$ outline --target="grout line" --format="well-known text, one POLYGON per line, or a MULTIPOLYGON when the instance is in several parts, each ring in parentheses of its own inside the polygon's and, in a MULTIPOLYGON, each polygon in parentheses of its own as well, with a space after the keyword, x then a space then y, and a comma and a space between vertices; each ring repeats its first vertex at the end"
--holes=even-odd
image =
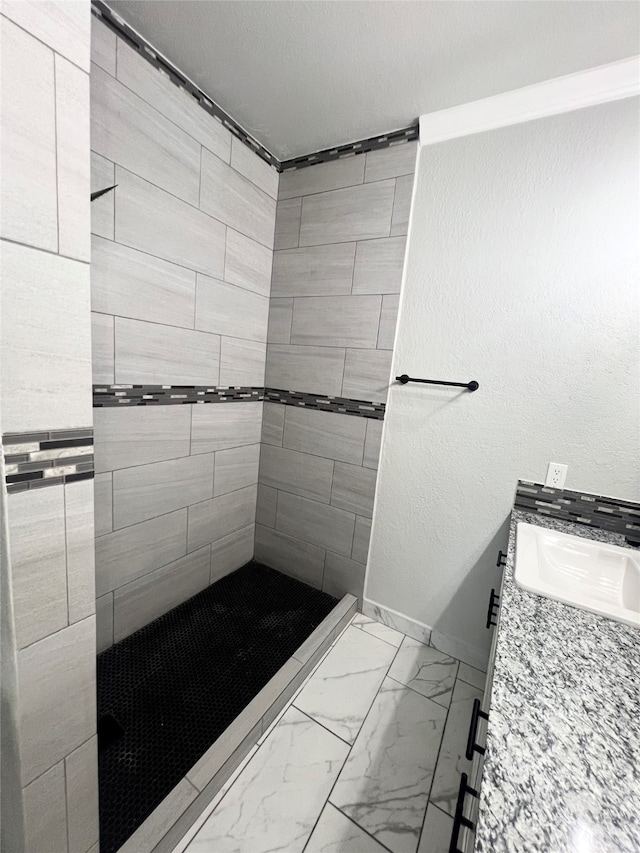
POLYGON ((65 575, 67 622, 67 628, 71 623, 70 618, 69 595, 69 581, 68 562, 69 548, 68 541, 67 506, 66 483, 63 483, 62 495, 63 501, 64 532, 65 546, 65 575))
MULTIPOLYGON (((393 175, 373 181, 362 181, 328 189, 320 189, 316 191, 307 193, 303 193, 285 198, 278 198, 278 202, 293 201, 299 198, 304 199, 309 197, 341 191, 349 189, 357 189, 364 186, 369 187, 386 182, 395 181, 400 177, 404 177, 406 175, 415 174, 415 169, 403 175, 393 175)), ((355 155, 364 158, 368 152, 355 155)), ((316 165, 323 165, 323 163, 319 163, 316 165)), ((387 149, 377 149, 381 151, 387 149)), ((336 161, 326 161, 330 163, 336 161)))
POLYGON ((387 853, 392 853, 391 849, 388 847, 375 836, 369 832, 350 816, 344 812, 341 808, 332 803, 327 800, 327 804, 331 805, 335 809, 368 836, 373 839, 375 843, 379 845, 384 850, 389 852, 387 853))
POLYGON ((70 625, 66 625, 51 633, 17 649, 18 656, 27 649, 28 649, 35 645, 48 639, 53 636, 71 628, 73 628, 90 619, 95 617, 95 613, 93 613, 75 622, 70 625))
POLYGON ((56 251, 51 250, 17 240, 2 236, 0 242, 15 245, 29 249, 72 261, 79 264, 90 265, 90 261, 84 260, 68 255, 62 254, 56 251))
POLYGON ((341 737, 321 723, 316 719, 297 706, 293 700, 292 706, 298 711, 306 717, 312 722, 322 728, 333 736, 337 738, 348 746, 350 751, 352 745, 347 741, 341 737))
MULTIPOLYGON (((433 697, 427 696, 409 685, 392 676, 388 675, 387 677, 392 680, 397 684, 405 688, 410 690, 417 695, 432 702, 442 708, 446 710, 450 707, 450 702, 448 706, 443 704, 433 697)), ((451 697, 453 694, 453 686, 451 692, 451 697)), ((455 678, 454 680, 454 687, 455 685, 455 678)))

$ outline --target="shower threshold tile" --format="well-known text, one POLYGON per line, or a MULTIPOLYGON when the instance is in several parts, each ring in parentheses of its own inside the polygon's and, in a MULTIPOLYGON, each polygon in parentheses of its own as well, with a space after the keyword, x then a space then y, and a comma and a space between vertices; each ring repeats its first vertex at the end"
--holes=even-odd
POLYGON ((331 795, 330 801, 393 853, 416 853, 447 714, 446 709, 431 700, 388 678, 384 682, 331 795))
POLYGON ((353 627, 349 626, 340 640, 331 651, 295 701, 295 706, 348 743, 353 743, 397 650, 383 641, 353 627))
POLYGON ((187 853, 236 853, 241 850, 259 853, 281 850, 291 853, 301 853, 344 762, 350 747, 292 706, 287 711, 187 849, 187 853))

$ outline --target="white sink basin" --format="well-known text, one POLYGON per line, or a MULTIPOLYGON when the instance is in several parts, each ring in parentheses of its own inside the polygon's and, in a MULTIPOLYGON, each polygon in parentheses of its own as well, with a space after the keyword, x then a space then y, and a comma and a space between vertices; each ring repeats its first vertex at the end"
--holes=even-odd
POLYGON ((515 582, 525 590, 640 628, 640 553, 631 549, 607 544, 519 522, 517 526, 517 542, 515 568, 515 582))

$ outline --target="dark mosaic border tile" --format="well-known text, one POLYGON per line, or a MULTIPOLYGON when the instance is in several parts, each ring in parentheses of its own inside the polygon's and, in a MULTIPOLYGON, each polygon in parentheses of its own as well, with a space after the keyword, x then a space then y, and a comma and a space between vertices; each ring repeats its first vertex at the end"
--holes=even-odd
POLYGON ((323 150, 299 157, 281 161, 240 126, 221 107, 181 73, 175 66, 162 56, 139 34, 117 15, 101 0, 92 0, 92 13, 123 39, 147 61, 156 68, 167 74, 172 82, 191 95, 200 106, 216 119, 238 139, 277 171, 294 170, 408 142, 419 138, 419 126, 417 122, 411 126, 365 139, 323 150))
POLYGON ((8 493, 13 493, 94 478, 93 430, 89 428, 74 430, 56 430, 34 433, 7 433, 2 436, 2 440, 5 468, 5 480, 8 493))
POLYGON ((517 486, 514 507, 547 516, 621 534, 633 541, 640 541, 640 503, 619 500, 615 498, 562 489, 554 489, 540 484, 520 480, 517 486))
POLYGON ((419 139, 419 124, 415 124, 395 131, 346 144, 326 149, 307 155, 279 162, 279 168, 281 172, 300 169, 306 167, 364 153, 375 150, 387 148, 419 139))
POLYGON ((137 385, 93 385, 93 408, 120 406, 181 405, 186 404, 245 402, 260 401, 264 399, 264 388, 260 387, 239 386, 231 387, 205 386, 137 385))
POLYGON ((264 397, 265 401, 312 409, 380 420, 384 419, 386 405, 382 403, 377 403, 355 399, 329 396, 308 393, 266 388, 264 397))
POLYGON ((270 402, 380 420, 384 418, 385 404, 368 401, 271 388, 240 386, 232 387, 202 386, 117 385, 93 385, 93 408, 105 407, 229 403, 238 403, 264 400, 270 402))

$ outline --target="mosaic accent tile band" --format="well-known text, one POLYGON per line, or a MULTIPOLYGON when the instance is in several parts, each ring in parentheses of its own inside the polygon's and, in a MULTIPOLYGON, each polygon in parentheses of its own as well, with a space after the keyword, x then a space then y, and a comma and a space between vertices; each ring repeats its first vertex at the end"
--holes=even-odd
POLYGON ((618 500, 614 498, 567 490, 554 489, 536 483, 520 480, 517 487, 514 506, 520 509, 621 534, 635 542, 640 540, 640 503, 618 500))
POLYGON ((256 387, 178 386, 164 385, 93 385, 93 408, 117 406, 179 405, 183 404, 241 402, 260 401, 264 399, 264 388, 256 387))
POLYGON ((2 440, 5 465, 5 479, 8 493, 18 492, 94 478, 93 433, 92 427, 73 430, 56 430, 33 433, 10 433, 3 435, 2 440))
POLYGON ((213 403, 234 403, 266 400, 265 401, 309 408, 354 416, 384 420, 385 404, 361 400, 277 389, 258 387, 179 386, 161 385, 93 385, 93 404, 94 408, 124 406, 171 405, 213 403))
POLYGON ((137 32, 100 0, 92 0, 92 12, 154 67, 166 73, 174 84, 180 87, 192 96, 198 104, 217 120, 245 145, 277 171, 294 170, 412 141, 419 138, 419 126, 417 122, 409 127, 298 157, 281 161, 240 126, 216 103, 184 75, 137 32))

